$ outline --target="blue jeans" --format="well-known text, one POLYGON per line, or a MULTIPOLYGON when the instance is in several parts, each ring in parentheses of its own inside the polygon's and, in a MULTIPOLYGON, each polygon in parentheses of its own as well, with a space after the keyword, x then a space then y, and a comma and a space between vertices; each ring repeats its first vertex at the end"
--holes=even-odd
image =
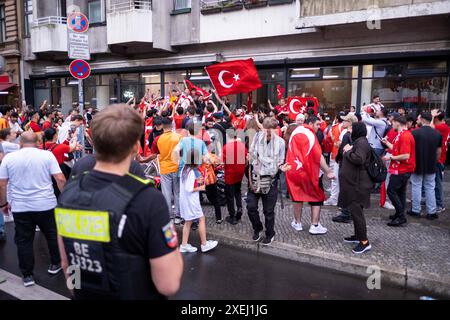
POLYGON ((5 225, 3 212, 0 212, 0 234, 4 234, 4 225, 5 225))
POLYGON ((437 163, 436 171, 435 184, 435 191, 436 203, 437 207, 442 208, 444 208, 444 201, 442 184, 443 178, 443 174, 445 167, 443 164, 437 163))
POLYGON ((422 189, 422 185, 425 192, 426 206, 428 214, 436 214, 436 207, 435 184, 435 174, 414 174, 411 176, 412 192, 412 211, 415 213, 420 213, 421 211, 422 189))
POLYGON ((385 149, 382 149, 374 148, 374 152, 380 157, 383 157, 381 156, 385 153, 385 149))

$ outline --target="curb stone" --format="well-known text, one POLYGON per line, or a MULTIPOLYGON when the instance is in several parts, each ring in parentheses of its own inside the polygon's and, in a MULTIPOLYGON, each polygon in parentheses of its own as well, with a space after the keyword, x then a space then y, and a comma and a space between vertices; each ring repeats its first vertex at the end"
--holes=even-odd
POLYGON ((437 275, 416 270, 385 265, 381 265, 376 262, 364 260, 354 257, 350 258, 317 250, 311 250, 284 243, 275 242, 268 246, 257 244, 250 240, 226 234, 217 230, 207 230, 208 234, 223 243, 233 246, 254 251, 258 253, 266 254, 298 262, 305 263, 335 271, 339 271, 366 279, 371 273, 367 272, 369 266, 379 266, 383 281, 415 291, 426 291, 441 296, 450 297, 450 277, 442 277, 442 275, 437 275))

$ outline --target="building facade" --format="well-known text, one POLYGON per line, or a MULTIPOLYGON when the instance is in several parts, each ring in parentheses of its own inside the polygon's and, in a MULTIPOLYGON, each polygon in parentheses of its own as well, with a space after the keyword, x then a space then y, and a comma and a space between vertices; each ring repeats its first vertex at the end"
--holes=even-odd
POLYGON ((0 70, 0 105, 15 105, 22 102, 22 74, 21 45, 21 40, 23 35, 22 22, 23 15, 20 1, 10 0, 4 0, 0 2, 0 70))
MULTIPOLYGON (((30 35, 23 42, 24 71, 27 102, 36 106, 46 99, 52 104, 66 110, 78 104, 78 86, 68 71, 66 15, 79 10, 89 17, 91 25, 88 32, 91 57, 92 74, 84 83, 85 103, 100 109, 111 103, 124 102, 133 96, 142 97, 147 90, 167 96, 171 84, 189 78, 192 82, 207 88, 211 85, 203 67, 218 62, 253 57, 258 68, 263 87, 253 93, 253 102, 263 104, 270 100, 276 103, 276 88, 278 84, 286 88, 286 97, 305 93, 319 98, 321 111, 332 114, 350 106, 358 107, 370 102, 373 95, 378 94, 387 107, 423 110, 437 107, 447 111, 449 116, 450 34, 450 1, 434 0, 232 0, 220 1, 186 0, 27 0, 33 10, 24 12, 25 34, 30 35)), ((247 93, 229 97, 232 104, 238 105, 247 101, 247 93)))

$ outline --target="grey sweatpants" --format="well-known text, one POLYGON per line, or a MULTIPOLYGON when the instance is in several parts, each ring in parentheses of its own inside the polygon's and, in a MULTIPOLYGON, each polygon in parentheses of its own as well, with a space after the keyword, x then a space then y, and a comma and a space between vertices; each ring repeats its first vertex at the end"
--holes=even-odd
POLYGON ((178 174, 177 172, 167 174, 161 174, 161 189, 164 196, 166 200, 169 210, 170 214, 170 218, 180 217, 179 201, 180 185, 178 174), (174 204, 175 208, 176 209, 172 210, 172 199, 174 199, 174 204))

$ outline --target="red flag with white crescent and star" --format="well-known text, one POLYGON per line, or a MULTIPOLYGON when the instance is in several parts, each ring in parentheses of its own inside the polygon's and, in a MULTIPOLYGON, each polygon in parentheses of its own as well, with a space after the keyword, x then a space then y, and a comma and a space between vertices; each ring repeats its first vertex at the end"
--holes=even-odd
POLYGON ((261 87, 262 85, 257 72, 253 59, 248 59, 246 60, 239 60, 226 62, 212 65, 205 68, 206 71, 211 81, 219 96, 224 96, 232 94, 251 92, 261 87))
POLYGON ((313 106, 314 112, 316 115, 318 113, 319 103, 317 98, 315 97, 303 97, 295 96, 293 97, 289 97, 288 100, 289 113, 289 117, 291 120, 295 120, 298 114, 302 114, 306 113, 308 110, 307 104, 309 100, 313 102, 313 106))
POLYGON ((286 179, 290 195, 292 200, 298 202, 321 202, 325 200, 325 195, 323 189, 319 187, 320 166, 320 162, 322 154, 322 150, 314 131, 307 125, 297 127, 292 134, 289 141, 286 162, 291 165, 291 170, 286 173, 286 179))
POLYGON ((203 96, 204 99, 209 99, 211 95, 212 94, 208 92, 197 86, 196 86, 190 81, 186 79, 185 81, 186 85, 187 86, 189 90, 191 90, 195 89, 197 92, 197 94, 203 96))

